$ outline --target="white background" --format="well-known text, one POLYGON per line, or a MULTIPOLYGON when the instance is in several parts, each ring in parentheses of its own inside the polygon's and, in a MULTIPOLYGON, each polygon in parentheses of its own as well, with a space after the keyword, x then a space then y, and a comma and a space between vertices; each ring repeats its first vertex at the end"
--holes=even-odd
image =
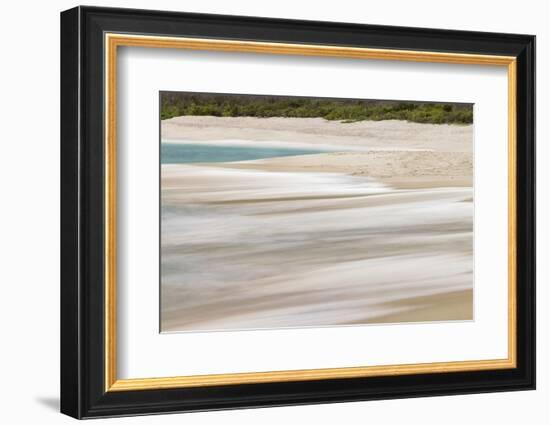
POLYGON ((118 202, 118 370, 119 378, 134 378, 364 366, 452 361, 501 359, 507 357, 507 180, 507 67, 413 63, 333 58, 283 56, 134 48, 123 48, 119 54, 118 129, 117 149, 119 197, 118 202), (474 263, 475 299, 475 321, 444 323, 405 324, 199 333, 159 333, 159 292, 158 287, 159 269, 158 90, 197 91, 336 97, 464 102, 474 104, 475 247, 474 263), (224 79, 218 78, 220 69, 224 70, 224 79))
MULTIPOLYGON (((0 359, 1 421, 7 423, 70 423, 71 419, 58 415, 59 347, 59 12, 76 4, 69 1, 27 2, 6 3, 1 17, 2 59, 0 85, 2 126, 1 133, 0 180, 3 194, 0 225, 1 281, 5 292, 0 299, 0 324, 3 338, 0 359)), ((336 422, 357 423, 419 424, 516 423, 545 424, 549 417, 547 403, 550 398, 550 315, 549 311, 550 293, 546 284, 550 278, 550 267, 546 259, 550 254, 550 224, 541 218, 538 224, 538 391, 532 392, 492 394, 295 407, 117 419, 109 421, 131 424, 152 423, 224 424, 291 423, 310 422, 331 424, 336 422)), ((548 95, 550 68, 550 35, 544 1, 463 1, 457 2, 425 1, 359 2, 355 1, 319 2, 290 0, 277 2, 204 0, 191 2, 171 1, 96 1, 97 5, 164 9, 324 20, 491 31, 534 33, 538 38, 538 163, 542 165, 549 159, 550 149, 546 142, 550 136, 548 95)), ((546 187, 550 179, 550 168, 540 166, 538 172, 538 217, 550 217, 550 197, 546 187)))

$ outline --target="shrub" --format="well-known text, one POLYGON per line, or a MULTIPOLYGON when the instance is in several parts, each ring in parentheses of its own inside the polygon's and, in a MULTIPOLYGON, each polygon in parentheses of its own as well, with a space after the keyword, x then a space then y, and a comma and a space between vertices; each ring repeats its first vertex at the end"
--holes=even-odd
POLYGON ((162 92, 161 97, 161 107, 160 116, 163 120, 177 116, 192 115, 235 117, 249 116, 254 117, 306 117, 310 118, 319 117, 329 120, 337 120, 345 122, 355 122, 365 120, 371 120, 375 121, 393 119, 424 123, 431 123, 468 124, 473 122, 473 109, 471 105, 463 104, 452 104, 391 101, 316 99, 295 97, 226 95, 193 94, 170 92, 162 92))

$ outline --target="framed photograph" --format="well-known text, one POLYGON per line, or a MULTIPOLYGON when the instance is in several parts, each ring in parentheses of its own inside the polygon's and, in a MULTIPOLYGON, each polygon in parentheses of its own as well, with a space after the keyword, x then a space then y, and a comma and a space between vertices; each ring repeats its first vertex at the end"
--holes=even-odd
POLYGON ((61 361, 61 412, 82 418, 533 389, 535 385, 535 74, 535 36, 88 7, 78 7, 61 13, 61 190, 62 194, 61 361))

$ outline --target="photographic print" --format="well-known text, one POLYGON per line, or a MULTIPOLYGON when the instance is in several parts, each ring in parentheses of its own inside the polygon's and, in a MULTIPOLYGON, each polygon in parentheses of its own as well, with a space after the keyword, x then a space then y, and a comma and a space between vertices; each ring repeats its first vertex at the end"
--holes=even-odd
POLYGON ((230 330, 464 320, 473 320, 473 106, 469 104, 171 92, 160 92, 161 324, 162 332, 230 330))
POLYGON ((535 271, 535 39, 533 35, 387 26, 82 6, 61 12, 61 185, 60 412, 78 419, 480 393, 535 389, 536 350, 535 271))

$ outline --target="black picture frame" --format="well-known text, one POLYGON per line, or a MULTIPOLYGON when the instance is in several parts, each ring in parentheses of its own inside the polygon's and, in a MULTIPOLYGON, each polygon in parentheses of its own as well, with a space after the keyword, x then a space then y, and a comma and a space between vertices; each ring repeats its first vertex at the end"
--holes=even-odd
POLYGON ((530 35, 489 33, 321 22, 124 9, 78 7, 61 12, 61 412, 76 418, 82 418, 322 403, 535 389, 535 37, 530 35), (104 144, 104 36, 106 32, 322 45, 514 56, 517 60, 517 327, 517 367, 509 369, 285 382, 113 392, 105 391, 104 256, 104 190, 105 184, 104 144))

